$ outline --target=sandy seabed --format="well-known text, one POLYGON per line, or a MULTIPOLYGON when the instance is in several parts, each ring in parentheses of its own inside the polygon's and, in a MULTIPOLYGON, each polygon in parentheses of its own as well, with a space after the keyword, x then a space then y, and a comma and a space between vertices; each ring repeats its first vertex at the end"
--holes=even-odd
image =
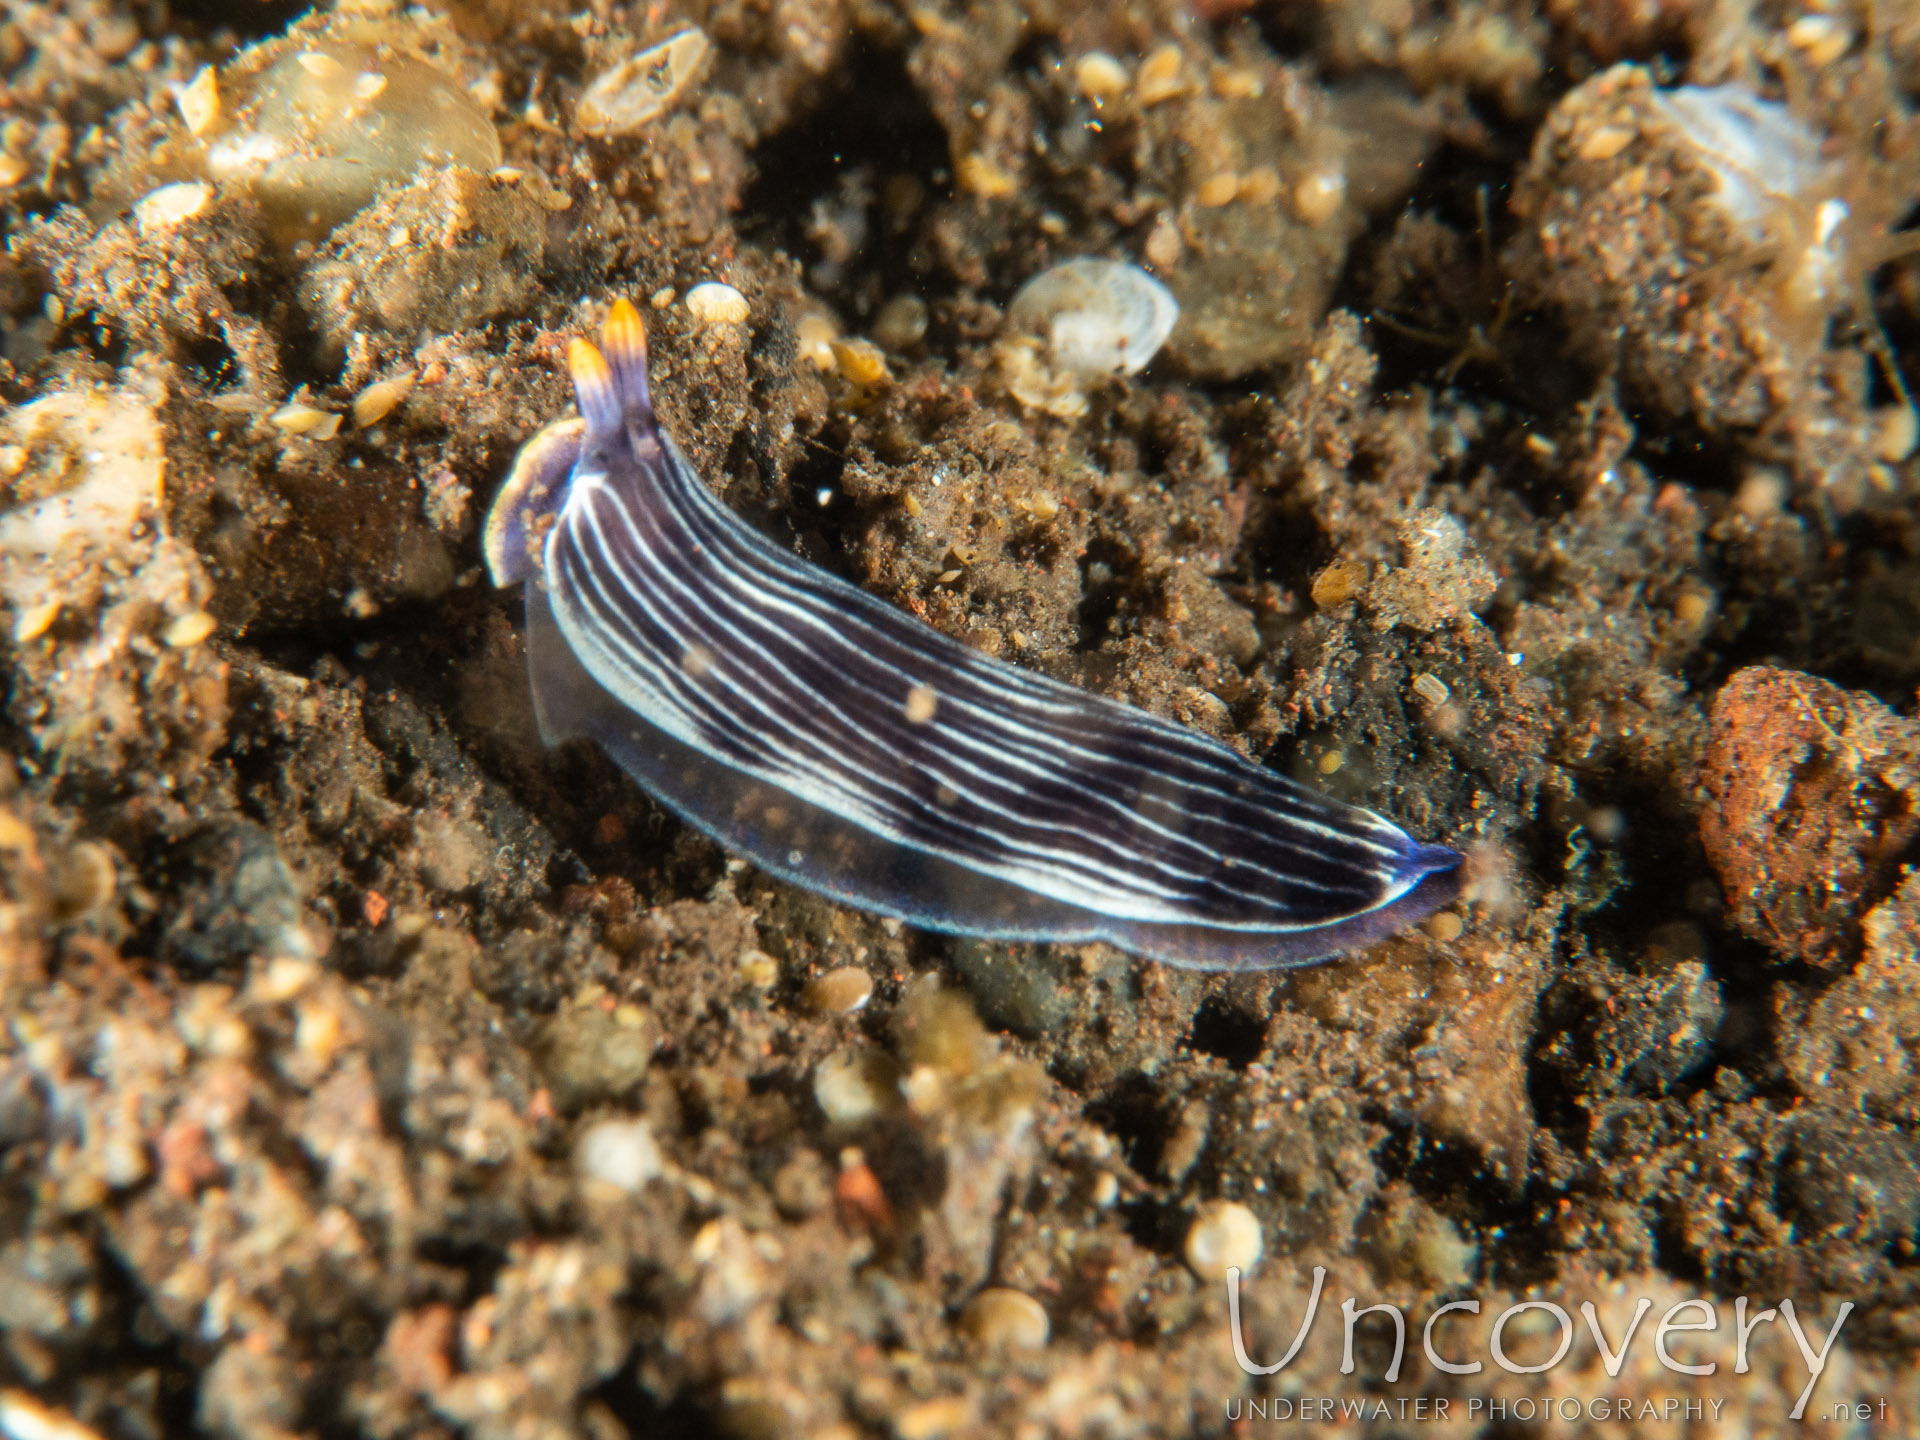
POLYGON ((8 1438, 498 1437, 1883 1436, 1920 1428, 1920 720, 1920 472, 1902 375, 1919 375, 1920 274, 1898 229, 1919 192, 1920 6, 1569 3, 743 0, 561 7, 19 0, 0 22, 0 664, 0 1433, 8 1438), (926 934, 765 878, 666 814, 590 746, 542 747, 526 685, 521 597, 487 583, 479 527, 520 444, 571 407, 565 351, 624 295, 646 316, 658 413, 724 502, 767 536, 985 653, 1152 711, 1468 855, 1463 900, 1372 950, 1314 968, 1214 977, 1087 946, 1009 945, 926 934), (1180 320, 1144 371, 1089 376, 1005 313, 1023 281, 1078 255, 1129 261, 1167 285, 1180 320))

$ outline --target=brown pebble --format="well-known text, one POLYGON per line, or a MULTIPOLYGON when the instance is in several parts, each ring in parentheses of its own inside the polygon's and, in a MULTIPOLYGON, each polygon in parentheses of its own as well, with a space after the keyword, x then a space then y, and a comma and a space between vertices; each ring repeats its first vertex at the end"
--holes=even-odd
POLYGON ((1744 477, 1735 494, 1734 507, 1746 518, 1757 521, 1768 519, 1777 514, 1785 504, 1789 491, 1787 476, 1772 467, 1754 467, 1744 477))
POLYGON ((980 1292, 967 1304, 960 1318, 961 1328, 976 1341, 987 1347, 1017 1349, 1042 1349, 1048 1343, 1050 1323, 1045 1309, 1033 1298, 1019 1291, 1001 1287, 990 1287, 980 1292))
POLYGON ((1082 56, 1073 67, 1076 88, 1083 97, 1101 103, 1119 98, 1127 89, 1129 78, 1126 68, 1115 58, 1102 52, 1094 51, 1082 56))
POLYGON ((1244 203, 1252 205, 1266 205, 1278 198, 1284 187, 1277 170, 1270 165, 1255 167, 1242 177, 1238 189, 1238 198, 1244 203))
POLYGON ((825 1209, 832 1199, 831 1173, 821 1156, 811 1149, 802 1148, 786 1161, 774 1175, 771 1188, 775 1203, 784 1216, 796 1220, 805 1219, 825 1209))
POLYGON ((972 1406, 964 1396, 951 1395, 920 1402, 900 1411, 893 1419, 893 1430, 900 1440, 938 1440, 951 1434, 967 1432, 975 1422, 972 1406))
POLYGON ((1878 459, 1890 464, 1898 464, 1908 459, 1920 442, 1920 416, 1910 404, 1901 403, 1883 407, 1874 413, 1873 448, 1878 459))
POLYGON ((1195 199, 1204 207, 1219 207, 1231 203, 1239 191, 1240 185, 1239 177, 1231 171, 1214 174, 1200 183, 1195 192, 1195 199))
POLYGON ((357 394, 352 403, 353 418, 357 428, 365 429, 379 422, 404 402, 417 383, 417 377, 410 371, 369 385, 357 394))
POLYGON ((1636 131, 1628 127, 1608 125, 1598 128, 1588 134, 1580 143, 1577 152, 1580 159, 1590 161, 1603 161, 1615 157, 1627 148, 1636 137, 1636 131))
POLYGON ((56 914, 63 919, 79 919, 103 908, 113 899, 116 883, 116 872, 111 854, 102 845, 82 840, 68 850, 56 869, 56 914))
POLYGON ((1843 20, 1827 14, 1809 14, 1798 17, 1787 26, 1785 33, 1788 43, 1801 52, 1814 68, 1823 68, 1844 56, 1855 42, 1853 30, 1843 20))
POLYGON ((1712 594, 1696 589, 1689 588, 1681 592, 1676 598, 1673 605, 1673 613, 1677 621, 1688 630, 1697 631, 1703 628, 1711 617, 1713 608, 1712 594))
POLYGON ((975 152, 961 157, 956 166, 956 177, 962 189, 983 198, 1005 198, 1018 192, 1020 183, 1017 177, 1009 173, 985 154, 975 152))
POLYGON ((1310 173, 1296 183, 1293 192, 1294 208, 1301 220, 1310 225, 1320 225, 1336 214, 1344 203, 1346 192, 1346 176, 1338 170, 1330 169, 1310 173))

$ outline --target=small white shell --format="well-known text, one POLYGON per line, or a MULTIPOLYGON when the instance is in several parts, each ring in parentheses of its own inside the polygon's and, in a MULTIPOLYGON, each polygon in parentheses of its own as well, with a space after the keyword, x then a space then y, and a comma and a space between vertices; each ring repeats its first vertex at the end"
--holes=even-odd
POLYGON ((1185 1258, 1197 1276, 1206 1281, 1224 1281, 1228 1268, 1237 1268, 1244 1272, 1252 1269, 1263 1253, 1263 1237, 1258 1219, 1247 1207, 1232 1201, 1212 1201, 1202 1207, 1186 1237, 1185 1258))
POLYGON ((638 1194, 664 1170, 664 1160, 650 1127, 644 1120, 602 1119, 587 1129, 576 1142, 574 1162, 581 1177, 629 1194, 638 1194))
POLYGON ((690 27, 634 55, 593 79, 583 92, 575 112, 576 124, 587 134, 605 137, 631 133, 664 111, 696 78, 712 48, 703 31, 690 27))
POLYGON ((1079 258, 1058 264, 1028 281, 1015 295, 1006 314, 1009 328, 1043 338, 1053 367, 1076 375, 1133 374, 1144 368, 1168 337, 1179 315, 1179 306, 1167 288, 1132 264, 1097 258, 1079 258))
POLYGON ((710 281, 696 285, 687 292, 685 299, 686 308, 695 319, 704 325, 739 324, 746 320, 750 312, 749 303, 739 290, 728 284, 710 281))

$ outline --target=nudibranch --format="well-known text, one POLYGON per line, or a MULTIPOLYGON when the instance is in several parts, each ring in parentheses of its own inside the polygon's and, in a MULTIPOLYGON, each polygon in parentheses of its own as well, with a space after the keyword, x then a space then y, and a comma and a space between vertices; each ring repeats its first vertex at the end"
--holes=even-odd
POLYGON ((1316 794, 1208 739, 1131 707, 990 659, 762 538, 711 493, 652 414, 643 324, 630 303, 614 303, 599 348, 576 338, 568 357, 580 415, 540 431, 522 450, 488 518, 484 548, 495 584, 524 583, 529 674, 543 740, 591 739, 660 803, 722 846, 784 881, 925 929, 1006 940, 1108 942, 1126 951, 1192 969, 1251 969, 1298 964, 1366 944, 1428 914, 1459 894, 1460 854, 1418 842, 1379 815, 1316 794))

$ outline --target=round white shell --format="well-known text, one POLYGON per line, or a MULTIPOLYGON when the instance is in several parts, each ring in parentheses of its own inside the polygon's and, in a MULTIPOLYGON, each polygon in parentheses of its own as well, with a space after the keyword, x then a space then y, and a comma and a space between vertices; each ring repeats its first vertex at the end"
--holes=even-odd
POLYGON ((688 291, 684 301, 689 313, 704 325, 736 324, 746 321, 751 307, 739 290, 728 284, 709 281, 697 285, 688 291))
POLYGON ((1030 279, 1015 295, 1005 316, 1011 329, 1041 337, 1047 345, 1055 369, 1082 376, 1133 374, 1145 367, 1168 337, 1179 315, 1178 304, 1167 288, 1134 265, 1111 260, 1085 257, 1063 262, 1030 279))

